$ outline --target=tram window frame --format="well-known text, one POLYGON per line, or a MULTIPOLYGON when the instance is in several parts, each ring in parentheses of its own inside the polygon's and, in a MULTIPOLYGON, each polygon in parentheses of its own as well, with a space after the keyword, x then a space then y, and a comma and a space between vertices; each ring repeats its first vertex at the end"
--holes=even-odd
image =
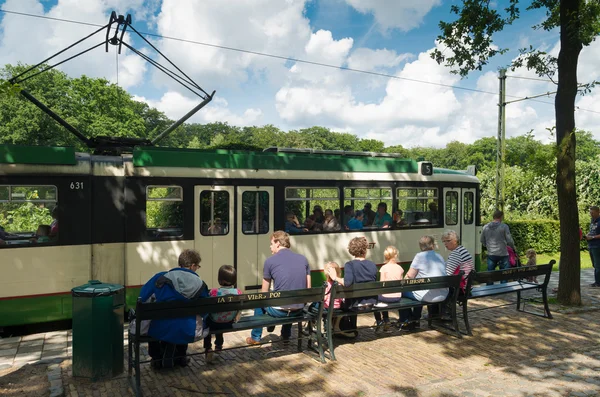
MULTIPOLYGON (((242 214, 242 233, 246 235, 259 235, 268 234, 270 230, 269 225, 269 208, 270 196, 268 191, 262 190, 255 191, 246 191, 242 192, 242 208, 241 206, 242 214), (251 194, 255 197, 265 194, 267 199, 258 197, 258 199, 254 198, 255 207, 252 219, 245 218, 246 216, 245 209, 252 204, 250 203, 246 204, 246 197, 251 194), (255 221, 260 217, 260 210, 263 209, 263 219, 257 230, 255 221), (250 226, 249 229, 244 227, 244 225, 249 222, 250 226), (262 227, 266 224, 266 228, 262 227)), ((252 212, 248 213, 252 215, 252 212)))
POLYGON ((458 224, 459 216, 459 192, 454 190, 450 190, 446 192, 444 199, 444 205, 445 211, 444 210, 445 221, 446 226, 454 226, 458 224))
MULTIPOLYGON (((354 211, 363 210, 365 205, 370 202, 371 206, 371 210, 375 213, 374 218, 375 218, 379 204, 383 202, 387 207, 386 211, 392 218, 393 210, 393 186, 344 186, 344 208, 349 205, 352 206, 354 211), (366 195, 356 196, 356 190, 365 190, 367 191, 366 195), (389 191, 389 195, 381 194, 382 189, 389 191), (369 192, 378 190, 381 192, 378 194, 372 194, 369 192), (356 202, 361 203, 356 207, 356 202)), ((362 230, 367 230, 371 229, 378 230, 383 230, 388 228, 378 228, 375 226, 369 225, 365 225, 362 230)), ((347 220, 341 219, 346 222, 342 225, 347 226, 347 220)), ((348 230, 352 232, 356 230, 348 230)), ((363 225, 366 219, 364 218, 363 225)), ((388 227, 391 228, 392 224, 388 227)))
POLYGON ((466 225, 470 225, 474 223, 475 213, 474 215, 475 201, 475 197, 474 192, 469 191, 464 193, 463 200, 463 223, 466 225), (471 197, 468 200, 467 197, 471 197))
MULTIPOLYGON (((147 237, 159 240, 164 240, 179 239, 183 237, 185 220, 185 213, 183 199, 183 187, 178 185, 147 185, 146 190, 145 215, 144 225, 147 237), (156 226, 148 227, 148 221, 149 203, 157 203, 155 202, 168 203, 174 205, 179 204, 175 211, 175 217, 180 219, 176 219, 179 223, 174 226, 156 226), (175 189, 180 193, 175 196, 169 196, 168 192, 166 197, 150 197, 150 191, 153 189, 175 189)), ((161 208, 160 206, 156 208, 158 212, 161 208)))
MULTIPOLYGON (((228 191, 224 190, 203 190, 200 192, 199 203, 199 214, 200 218, 199 221, 200 229, 199 231, 201 235, 209 237, 219 237, 228 235, 232 228, 232 220, 229 219, 230 213, 230 203, 231 197, 228 191), (209 216, 207 217, 203 216, 205 208, 203 208, 204 201, 203 197, 205 193, 209 193, 213 194, 217 193, 226 195, 226 201, 224 207, 225 208, 223 212, 226 216, 215 217, 215 200, 214 196, 210 199, 209 216), (222 233, 209 233, 210 228, 214 225, 217 218, 220 222, 220 225, 227 225, 221 229, 222 233), (209 218, 209 223, 205 231, 203 224, 203 219, 209 218)), ((221 199, 216 199, 221 203, 221 199)))
MULTIPOLYGON (((311 211, 314 211, 315 206, 320 206, 324 214, 327 209, 331 209, 335 214, 335 209, 339 209, 340 197, 341 193, 339 187, 315 186, 286 186, 284 194, 284 220, 287 224, 287 214, 291 212, 297 217, 300 224, 299 230, 304 230, 301 232, 289 230, 286 226, 286 232, 290 234, 315 233, 335 233, 339 231, 325 231, 321 229, 307 230, 306 220, 312 216, 311 211), (329 196, 325 195, 321 197, 314 197, 314 192, 319 190, 324 191, 329 191, 336 194, 329 196), (289 194, 294 190, 300 191, 305 190, 305 197, 298 197, 289 194), (304 203, 299 207, 295 208, 294 202, 304 203), (303 215, 303 218, 298 218, 298 215, 303 215), (332 207, 327 203, 333 203, 332 207)), ((340 230, 343 229, 340 222, 340 230)))
POLYGON ((56 185, 28 184, 25 185, 7 184, 5 185, 0 185, 0 211, 2 231, 0 247, 21 246, 41 246, 56 245, 59 241, 59 235, 51 236, 53 224, 55 219, 52 214, 58 206, 58 188, 56 185), (16 230, 11 230, 11 227, 5 228, 7 224, 14 225, 15 216, 14 212, 21 209, 24 203, 28 206, 27 215, 22 217, 27 220, 18 223, 22 225, 34 221, 33 225, 37 225, 34 231, 16 230), (28 191, 26 190, 17 196, 14 191, 17 189, 29 189, 31 193, 39 194, 40 189, 49 189, 54 192, 53 197, 39 198, 27 197, 28 191), (47 236, 37 236, 41 226, 46 226, 46 230, 47 236), (47 241, 38 241, 42 237, 47 237, 47 241), (10 218, 4 216, 10 212, 12 212, 10 218), (37 207, 40 213, 33 214, 37 207), (3 208, 5 204, 9 204, 8 208, 3 208), (7 219, 11 219, 11 223, 6 223, 7 219), (18 205, 13 208, 10 208, 14 205, 18 205), (44 210, 48 211, 43 215, 44 210), (27 205, 29 203, 33 203, 33 205, 27 205), (35 204, 41 204, 36 207, 35 204))
POLYGON ((415 227, 439 227, 443 226, 439 220, 439 188, 435 187, 409 186, 396 187, 396 206, 394 212, 401 209, 403 213, 403 218, 407 223, 408 226, 415 227), (430 205, 433 203, 436 206, 437 214, 432 213, 430 205), (401 204, 403 201, 408 203, 404 207, 401 204), (422 214, 422 218, 417 219, 418 214, 422 214), (425 218, 428 222, 422 222, 425 218), (408 205, 409 202, 414 205, 408 205), (410 191, 413 191, 412 195, 410 191))

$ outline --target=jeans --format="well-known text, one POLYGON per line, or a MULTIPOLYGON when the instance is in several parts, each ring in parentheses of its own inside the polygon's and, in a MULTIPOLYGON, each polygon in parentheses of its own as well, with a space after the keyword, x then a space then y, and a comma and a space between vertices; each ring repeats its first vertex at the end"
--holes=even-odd
POLYGON ((589 248, 589 252, 590 256, 594 269, 595 284, 600 285, 600 247, 596 248, 589 248))
MULTIPOLYGON (((504 256, 488 255, 487 258, 487 271, 491 271, 495 270, 497 266, 502 270, 509 268, 509 258, 508 256, 504 256)), ((507 281, 501 281, 501 283, 507 283, 507 281)), ((491 285, 494 283, 487 283, 487 285, 491 285)))
MULTIPOLYGON (((289 311, 270 307, 265 308, 256 308, 254 314, 255 316, 259 316, 265 314, 265 313, 272 317, 278 318, 289 317, 294 317, 302 315, 302 309, 289 311)), ((282 325, 281 336, 284 339, 289 339, 291 335, 292 324, 286 324, 282 325)), ((256 328, 251 331, 251 338, 256 341, 260 341, 262 336, 263 328, 256 328)))
MULTIPOLYGON (((422 306, 417 307, 404 309, 399 311, 399 316, 400 316, 399 320, 401 323, 409 321, 415 321, 420 320, 422 313, 422 306)), ((414 300, 419 301, 414 295, 412 291, 404 292, 403 293, 402 297, 414 300)))

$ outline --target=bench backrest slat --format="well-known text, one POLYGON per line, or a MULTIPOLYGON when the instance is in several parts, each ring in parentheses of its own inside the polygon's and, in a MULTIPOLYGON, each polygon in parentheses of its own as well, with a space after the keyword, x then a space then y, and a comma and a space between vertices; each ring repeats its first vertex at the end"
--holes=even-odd
POLYGON ((508 269, 480 272, 472 272, 469 276, 471 283, 484 283, 526 278, 545 275, 544 285, 549 281, 549 275, 551 274, 553 265, 555 264, 555 260, 551 260, 550 263, 536 266, 517 267, 508 269))
POLYGON ((375 296, 382 294, 434 289, 438 289, 451 287, 458 288, 462 275, 454 275, 452 276, 446 276, 425 278, 407 279, 394 281, 372 282, 355 284, 351 286, 347 287, 336 284, 335 291, 335 295, 331 298, 355 298, 375 296))
POLYGON ((317 287, 308 289, 259 293, 235 295, 230 295, 219 297, 204 298, 191 301, 180 301, 160 302, 142 303, 139 299, 136 306, 136 317, 138 320, 147 320, 169 318, 177 318, 203 314, 243 310, 274 306, 283 307, 293 304, 303 304, 323 301, 325 287, 317 287))

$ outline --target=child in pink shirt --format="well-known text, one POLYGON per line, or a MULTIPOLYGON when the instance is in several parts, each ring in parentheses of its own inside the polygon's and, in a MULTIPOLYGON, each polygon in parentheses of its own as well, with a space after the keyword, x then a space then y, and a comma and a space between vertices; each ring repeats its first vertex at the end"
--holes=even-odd
MULTIPOLYGON (((380 281, 389 281, 402 280, 404 272, 403 268, 397 263, 398 251, 394 246, 388 246, 384 252, 384 258, 386 262, 380 269, 380 281)), ((390 327, 389 320, 389 315, 388 311, 374 312, 378 331, 383 327, 383 331, 389 331, 390 327)), ((383 304, 390 303, 397 303, 401 298, 401 293, 391 293, 387 294, 379 295, 378 302, 383 304)))
MULTIPOLYGON (((327 286, 325 294, 324 304, 326 309, 330 307, 330 295, 331 289, 333 285, 333 281, 328 274, 331 267, 336 270, 337 277, 341 277, 341 270, 338 264, 334 262, 327 262, 324 267, 324 272, 327 276, 327 286)), ((335 299, 333 307, 334 309, 338 309, 341 307, 342 299, 335 299)))

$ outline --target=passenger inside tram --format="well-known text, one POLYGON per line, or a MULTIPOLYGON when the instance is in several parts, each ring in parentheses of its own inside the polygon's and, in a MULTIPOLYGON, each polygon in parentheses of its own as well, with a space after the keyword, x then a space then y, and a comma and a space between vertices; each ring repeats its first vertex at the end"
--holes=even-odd
POLYGON ((380 202, 377 208, 377 212, 374 219, 373 224, 376 228, 390 228, 392 223, 392 219, 391 215, 387 211, 387 204, 384 202, 380 202))
POLYGON ((313 208, 313 214, 308 217, 305 222, 305 228, 311 231, 323 231, 323 224, 325 219, 322 207, 319 205, 315 205, 313 208))
POLYGON ((337 231, 341 230, 341 227, 336 217, 334 217, 334 213, 331 209, 327 209, 326 211, 325 209, 325 219, 323 225, 323 231, 337 231))
POLYGON ((296 233, 307 232, 308 230, 309 229, 303 227, 298 220, 297 216, 292 212, 288 212, 286 215, 285 230, 288 233, 296 233))
POLYGON ((404 227, 408 226, 407 220, 403 219, 403 210, 399 209, 393 213, 393 217, 392 228, 395 229, 404 227))
POLYGON ((213 235, 219 235, 224 234, 222 225, 221 220, 220 218, 215 218, 211 223, 211 225, 208 229, 208 234, 213 235))
POLYGON ((33 242, 40 243, 44 243, 52 241, 50 240, 51 226, 49 225, 39 225, 36 232, 34 236, 31 240, 33 242))

